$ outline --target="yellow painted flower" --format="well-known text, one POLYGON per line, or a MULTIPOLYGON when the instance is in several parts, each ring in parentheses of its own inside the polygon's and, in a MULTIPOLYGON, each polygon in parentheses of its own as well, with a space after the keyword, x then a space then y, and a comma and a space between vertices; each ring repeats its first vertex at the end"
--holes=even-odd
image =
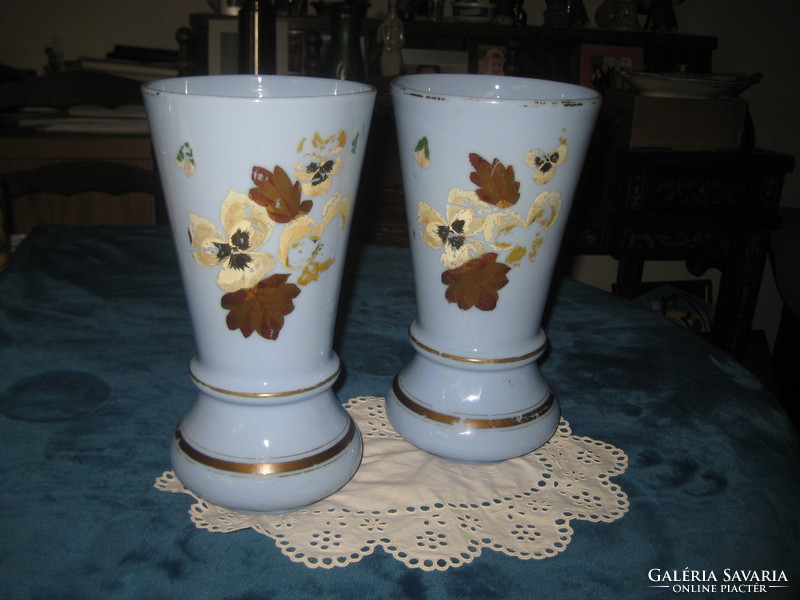
POLYGON ((490 242, 495 242, 504 235, 512 232, 514 228, 521 223, 521 218, 518 213, 508 210, 496 211, 489 215, 484 220, 483 232, 486 240, 490 242))
POLYGON ((224 234, 219 232, 214 224, 209 220, 194 214, 189 215, 189 235, 194 258, 198 265, 208 268, 222 268, 216 280, 220 288, 227 292, 232 292, 253 286, 273 269, 275 262, 273 257, 267 253, 254 251, 265 243, 269 237, 274 224, 263 209, 249 199, 247 195, 231 190, 222 205, 221 216, 224 234))
POLYGON ((550 181, 555 175, 557 165, 563 164, 567 159, 568 149, 566 139, 560 138, 560 144, 553 152, 546 152, 540 149, 536 149, 527 153, 525 160, 527 164, 535 170, 533 177, 534 181, 539 184, 544 184, 550 181))
POLYGON ((436 249, 443 248, 443 253, 441 259, 442 264, 449 269, 457 268, 472 258, 481 255, 484 250, 484 245, 476 236, 483 231, 483 219, 476 216, 471 208, 450 202, 447 203, 444 216, 423 201, 418 204, 418 221, 422 225, 421 238, 429 247, 436 249))
MULTIPOLYGON (((343 166, 344 160, 341 155, 347 139, 347 135, 343 130, 327 138, 322 138, 317 132, 311 141, 312 151, 306 155, 311 159, 304 165, 299 163, 295 165, 295 175, 302 183, 303 193, 309 196, 318 196, 327 193, 331 186, 332 176, 339 172, 343 166)), ((298 147, 298 151, 302 150, 305 143, 304 139, 298 147)))
POLYGON ((526 227, 537 221, 544 232, 547 230, 555 223, 559 215, 561 207, 561 195, 559 191, 542 191, 534 200, 529 210, 525 223, 526 227))
POLYGON ((528 257, 531 262, 535 261, 539 251, 545 240, 542 234, 549 230, 556 222, 560 213, 561 207, 561 195, 559 191, 542 191, 534 200, 530 208, 524 225, 528 227, 535 223, 539 225, 539 229, 531 245, 528 257))
POLYGON ((339 246, 344 237, 349 217, 350 201, 337 193, 324 205, 322 221, 318 223, 308 215, 304 215, 287 224, 280 236, 278 258, 283 265, 291 270, 302 271, 297 281, 301 285, 305 285, 315 280, 334 263, 339 246))

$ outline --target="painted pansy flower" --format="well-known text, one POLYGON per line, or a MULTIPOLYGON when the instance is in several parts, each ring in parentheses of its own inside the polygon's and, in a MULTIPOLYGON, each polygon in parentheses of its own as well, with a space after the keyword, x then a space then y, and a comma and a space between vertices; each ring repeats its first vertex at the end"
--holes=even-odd
POLYGON ((448 195, 447 202, 451 206, 464 208, 471 213, 475 224, 474 235, 480 235, 487 244, 495 249, 501 249, 507 245, 497 244, 498 240, 510 232, 522 222, 519 214, 513 210, 499 209, 494 204, 489 204, 482 200, 476 191, 469 191, 458 188, 452 188, 448 195))
POLYGON ((315 280, 334 263, 337 251, 348 221, 350 203, 348 199, 337 193, 323 206, 323 217, 320 224, 308 215, 304 215, 294 220, 285 227, 280 236, 278 258, 283 265, 292 270, 302 270, 298 280, 299 285, 306 285, 315 280))
POLYGON ((554 177, 557 166, 562 164, 567 160, 568 148, 566 139, 560 138, 560 145, 554 150, 550 152, 546 152, 540 149, 536 149, 527 153, 525 159, 526 163, 535 170, 533 177, 534 181, 539 184, 544 184, 550 181, 554 177))
POLYGON ((225 234, 220 233, 211 221, 194 214, 189 215, 189 235, 194 258, 198 265, 209 268, 222 268, 216 280, 220 288, 228 293, 253 286, 274 268, 275 260, 270 254, 255 251, 268 240, 274 224, 263 209, 249 199, 247 195, 231 190, 222 205, 221 218, 225 234))
POLYGON ((449 269, 455 268, 460 266, 472 258, 481 254, 484 249, 484 245, 476 236, 482 232, 484 223, 482 218, 476 216, 473 210, 465 206, 448 202, 443 216, 428 204, 420 202, 418 206, 418 220, 422 227, 421 235, 423 242, 433 249, 444 249, 441 259, 442 264, 449 269))
MULTIPOLYGON (((340 171, 344 163, 341 153, 346 143, 347 137, 343 130, 328 138, 322 138, 317 133, 312 139, 311 144, 313 151, 307 155, 311 158, 307 164, 295 164, 295 175, 302 183, 303 193, 309 196, 319 196, 328 192, 332 183, 332 176, 340 171)), ((298 150, 301 152, 306 140, 300 142, 298 150)))

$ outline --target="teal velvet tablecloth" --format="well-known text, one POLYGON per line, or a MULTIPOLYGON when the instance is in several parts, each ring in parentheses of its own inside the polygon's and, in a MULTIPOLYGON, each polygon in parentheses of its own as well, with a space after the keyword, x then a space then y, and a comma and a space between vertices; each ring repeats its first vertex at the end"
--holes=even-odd
MULTIPOLYGON (((197 529, 186 515, 191 498, 154 489, 154 479, 169 468, 168 443, 176 423, 196 396, 187 371, 193 340, 169 232, 164 228, 45 228, 25 239, 0 281, 0 599, 224 599, 228 600, 351 599, 639 599, 752 597, 800 598, 800 476, 798 436, 768 392, 736 361, 652 312, 570 280, 558 280, 546 326, 552 347, 541 364, 575 433, 610 443, 628 453, 629 469, 614 480, 629 495, 630 512, 613 523, 573 522, 574 537, 564 552, 542 560, 520 560, 488 549, 472 563, 440 573, 409 569, 381 550, 346 568, 311 569, 286 559, 269 538, 250 530, 223 534, 197 529), (703 577, 760 577, 764 590, 740 596, 715 591, 674 592, 673 584, 653 581, 654 575, 688 571, 703 577)), ((362 395, 383 396, 396 372, 412 355, 405 333, 416 312, 407 249, 365 246, 353 254, 343 293, 337 347, 345 368, 335 390, 341 400, 362 395)))

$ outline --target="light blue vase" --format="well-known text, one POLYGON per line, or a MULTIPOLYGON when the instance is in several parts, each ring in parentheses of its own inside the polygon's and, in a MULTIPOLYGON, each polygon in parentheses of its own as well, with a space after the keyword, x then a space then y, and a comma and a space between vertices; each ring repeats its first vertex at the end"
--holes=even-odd
POLYGON ((179 425, 171 445, 173 469, 186 487, 213 503, 244 512, 283 512, 306 506, 336 491, 352 477, 360 462, 362 445, 358 430, 330 390, 341 368, 331 344, 349 232, 375 95, 374 87, 350 82, 296 77, 258 76, 213 76, 157 81, 144 85, 143 93, 197 346, 189 372, 200 394, 179 425))
POLYGON ((392 89, 415 279, 418 313, 409 333, 416 354, 395 379, 387 395, 388 415, 394 427, 406 440, 431 453, 458 461, 489 462, 520 456, 544 444, 556 429, 560 415, 559 401, 541 374, 537 363, 547 344, 541 321, 560 244, 601 101, 596 91, 572 85, 529 79, 475 75, 409 75, 393 81, 392 89))

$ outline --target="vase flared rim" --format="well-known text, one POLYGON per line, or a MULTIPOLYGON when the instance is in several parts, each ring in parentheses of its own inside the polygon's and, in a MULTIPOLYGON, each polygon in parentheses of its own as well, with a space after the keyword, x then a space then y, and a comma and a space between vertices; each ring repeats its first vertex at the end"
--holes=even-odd
POLYGON ((546 80, 496 75, 466 74, 413 74, 399 77, 391 83, 392 93, 400 93, 432 100, 448 100, 490 103, 528 104, 547 103, 579 104, 601 102, 601 96, 596 90, 578 85, 546 80))
POLYGON ((372 85, 347 80, 279 75, 253 75, 209 75, 171 78, 151 81, 142 85, 142 93, 147 96, 169 95, 202 98, 224 98, 228 100, 257 101, 266 101, 276 99, 293 100, 338 96, 351 97, 362 94, 373 95, 377 93, 372 85))

